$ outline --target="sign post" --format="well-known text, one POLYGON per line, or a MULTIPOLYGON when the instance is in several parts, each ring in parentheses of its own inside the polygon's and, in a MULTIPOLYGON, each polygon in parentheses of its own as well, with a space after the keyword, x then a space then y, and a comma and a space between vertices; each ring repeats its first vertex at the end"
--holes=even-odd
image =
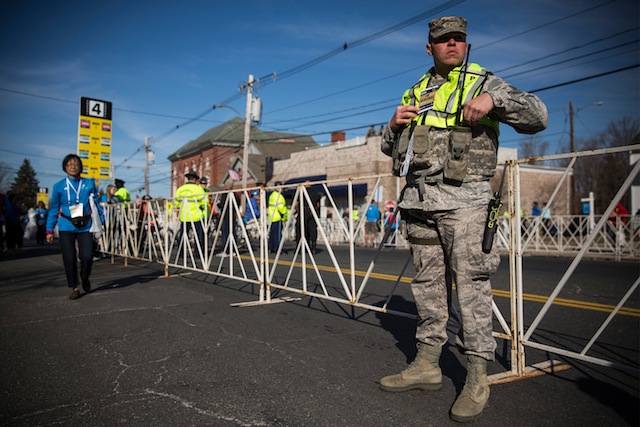
POLYGON ((101 179, 107 179, 111 178, 111 155, 112 133, 112 103, 105 101, 81 97, 80 102, 79 128, 78 135, 78 156, 82 159, 83 165, 82 176, 88 178, 94 178, 98 186, 101 179))

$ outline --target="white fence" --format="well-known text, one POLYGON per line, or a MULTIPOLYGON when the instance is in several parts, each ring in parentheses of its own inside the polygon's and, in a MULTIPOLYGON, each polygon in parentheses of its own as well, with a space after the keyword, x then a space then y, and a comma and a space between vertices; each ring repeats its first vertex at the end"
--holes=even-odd
MULTIPOLYGON (((363 250, 365 221, 364 209, 359 220, 350 215, 343 218, 340 214, 347 207, 351 213, 356 206, 368 206, 385 176, 369 176, 339 181, 322 181, 311 183, 324 194, 326 208, 319 211, 313 207, 307 188, 301 184, 281 187, 282 192, 288 195, 292 213, 284 222, 280 244, 273 253, 268 250, 268 240, 272 225, 267 220, 267 197, 274 188, 259 188, 259 206, 262 214, 258 220, 246 224, 242 218, 240 197, 249 198, 249 191, 207 193, 206 212, 200 221, 181 222, 174 201, 166 199, 108 206, 105 235, 102 242, 103 251, 114 256, 163 263, 167 275, 170 268, 195 271, 259 286, 258 304, 287 300, 293 295, 312 297, 373 311, 415 318, 415 311, 395 306, 392 301, 396 295, 410 301, 407 283, 412 279, 405 275, 410 259, 404 265, 390 266, 380 262, 381 251, 407 248, 407 242, 394 230, 385 231, 382 225, 376 237, 377 249, 363 250), (316 225, 322 264, 307 238, 304 224, 316 225), (357 200, 353 187, 367 183, 367 196, 357 200), (346 194, 337 198, 331 192, 337 185, 347 189, 346 194), (193 230, 198 225, 203 229, 202 241, 193 230), (332 219, 323 214, 327 210, 334 212, 332 219), (367 265, 367 269, 357 270, 356 265, 367 265), (313 220, 307 223, 305 216, 311 215, 313 220)), ((508 175, 507 215, 502 217, 494 246, 509 255, 510 270, 509 311, 505 316, 494 302, 493 308, 499 330, 494 332, 495 337, 511 341, 511 370, 492 376, 494 382, 527 375, 534 371, 525 364, 525 349, 531 347, 602 365, 636 371, 639 367, 587 354, 604 329, 620 311, 640 318, 640 309, 623 307, 638 287, 640 278, 628 285, 628 290, 616 306, 608 306, 610 314, 583 349, 556 347, 537 343, 530 338, 584 256, 606 257, 618 260, 640 260, 640 236, 635 216, 612 227, 608 220, 615 206, 638 173, 640 163, 635 166, 597 223, 592 225, 588 217, 561 216, 521 218, 519 203, 519 164, 525 160, 507 162, 505 170, 508 175), (522 257, 527 253, 538 254, 550 253, 573 257, 573 261, 530 326, 524 325, 522 257)), ((580 157, 603 155, 623 149, 613 149, 553 156, 547 159, 571 158, 566 175, 580 157)), ((561 181, 547 204, 552 205, 561 181)), ((622 148, 638 150, 640 146, 622 148)))

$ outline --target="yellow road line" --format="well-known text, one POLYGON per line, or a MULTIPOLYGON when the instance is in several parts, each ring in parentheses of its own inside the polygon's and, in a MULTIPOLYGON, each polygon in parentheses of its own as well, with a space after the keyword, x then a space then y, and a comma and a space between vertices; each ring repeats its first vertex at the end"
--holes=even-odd
MULTIPOLYGON (((579 309, 596 311, 610 313, 616 308, 612 305, 560 298, 556 298, 553 303, 555 305, 570 307, 579 309)), ((388 274, 371 272, 370 278, 395 282, 399 280, 402 283, 411 283, 412 278, 404 276, 400 277, 388 274)), ((522 300, 542 303, 546 303, 548 299, 547 296, 525 293, 522 300)), ((640 317, 640 309, 622 306, 618 312, 618 314, 636 317, 640 317)), ((494 296, 510 298, 510 291, 493 289, 492 292, 494 296)), ((333 266, 327 266, 317 265, 318 270, 329 272, 338 272, 333 266)), ((278 260, 279 264, 290 266, 292 265, 290 261, 278 260)), ((361 277, 366 275, 365 271, 356 270, 355 275, 361 277)), ((341 268, 340 271, 346 275, 350 274, 350 270, 346 268, 341 268)), ((296 267, 303 268, 302 263, 297 262, 292 264, 296 267)), ((313 264, 307 264, 307 269, 313 269, 313 264)), ((249 256, 241 256, 241 258, 249 259, 249 256)))

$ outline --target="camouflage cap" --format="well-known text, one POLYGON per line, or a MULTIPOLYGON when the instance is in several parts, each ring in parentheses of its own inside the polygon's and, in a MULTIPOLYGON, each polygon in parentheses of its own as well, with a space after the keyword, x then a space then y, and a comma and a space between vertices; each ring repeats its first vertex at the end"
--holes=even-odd
POLYGON ((430 39, 436 39, 444 35, 451 33, 461 33, 466 35, 467 20, 464 17, 447 16, 435 19, 429 22, 430 33, 429 34, 430 39))

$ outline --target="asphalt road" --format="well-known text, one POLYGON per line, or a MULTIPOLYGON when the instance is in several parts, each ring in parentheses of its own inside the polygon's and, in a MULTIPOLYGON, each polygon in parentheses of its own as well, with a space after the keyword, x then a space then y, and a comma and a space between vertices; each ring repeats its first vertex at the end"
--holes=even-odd
MULTIPOLYGON (((464 379, 463 360, 454 347, 446 346, 442 359, 444 386, 437 392, 384 393, 376 384, 381 377, 402 370, 414 356, 415 320, 366 311, 306 297, 297 301, 252 307, 232 307, 233 303, 257 300, 257 287, 228 279, 217 279, 198 273, 164 278, 162 266, 143 262, 97 261, 92 276, 94 291, 75 301, 68 300, 61 258, 56 246, 38 247, 28 245, 23 252, 0 257, 0 426, 66 425, 71 426, 431 426, 456 425, 447 415, 464 379)), ((474 426, 638 426, 639 422, 639 374, 575 361, 537 351, 527 351, 528 364, 552 358, 570 363, 572 369, 492 386, 489 406, 474 426)), ((615 304, 638 275, 638 264, 591 261, 584 264, 563 290, 561 297, 581 304, 554 305, 534 336, 541 342, 583 346, 608 313, 590 309, 589 302, 615 304)), ((639 317, 631 315, 617 316, 592 351, 638 366, 639 358, 639 317)), ((543 305, 532 296, 549 294, 569 263, 563 259, 531 258, 525 259, 525 317, 529 323, 543 305)), ((498 339, 497 361, 489 365, 490 374, 508 370, 509 344, 498 339)), ((508 288, 508 262, 504 260, 492 283, 497 290, 508 288)), ((387 251, 383 262, 400 269, 408 256, 402 251, 387 251)), ((391 302, 410 310, 412 305, 409 295, 391 302)), ((639 309, 637 290, 625 306, 639 309)), ((508 310, 508 299, 496 295, 496 304, 508 310)))

